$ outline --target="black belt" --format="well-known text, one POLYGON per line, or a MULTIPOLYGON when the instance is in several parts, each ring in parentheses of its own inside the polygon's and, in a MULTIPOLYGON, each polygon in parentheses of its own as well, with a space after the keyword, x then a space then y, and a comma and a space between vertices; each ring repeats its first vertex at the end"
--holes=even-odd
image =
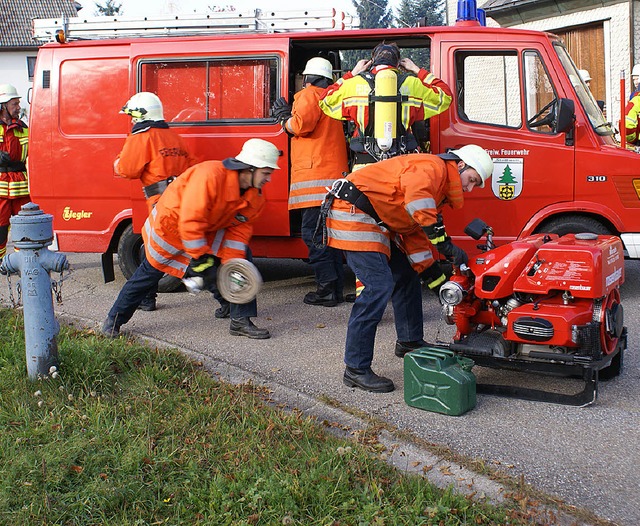
POLYGON ((22 172, 26 171, 26 166, 24 162, 20 161, 16 161, 0 166, 0 173, 17 172, 22 172))
POLYGON ((178 176, 171 176, 171 177, 153 184, 143 187, 143 192, 146 199, 156 195, 161 195, 165 191, 169 184, 175 180, 178 176))

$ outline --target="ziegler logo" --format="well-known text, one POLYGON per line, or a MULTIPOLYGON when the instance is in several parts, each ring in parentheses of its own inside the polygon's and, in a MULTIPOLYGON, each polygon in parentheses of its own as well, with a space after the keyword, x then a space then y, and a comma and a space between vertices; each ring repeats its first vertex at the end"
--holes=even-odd
POLYGON ((83 210, 76 212, 77 211, 72 211, 70 207, 65 207, 62 214, 63 220, 68 221, 72 219, 78 220, 90 218, 93 214, 93 212, 88 212, 83 210))

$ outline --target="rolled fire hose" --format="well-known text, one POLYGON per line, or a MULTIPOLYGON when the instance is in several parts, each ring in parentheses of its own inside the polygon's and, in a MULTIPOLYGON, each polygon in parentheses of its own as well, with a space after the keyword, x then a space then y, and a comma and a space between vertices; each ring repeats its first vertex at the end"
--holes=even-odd
POLYGON ((261 274, 253 263, 245 259, 237 258, 228 261, 219 268, 217 274, 217 283, 218 289, 223 298, 231 303, 240 304, 245 304, 250 302, 255 299, 263 283, 261 274))
MULTIPOLYGON (((263 283, 261 275, 255 265, 251 262, 247 260, 239 258, 234 258, 219 267, 217 274, 217 288, 223 298, 232 303, 239 304, 246 304, 253 300, 257 295, 263 283)), ((189 277, 182 280, 190 294, 196 294, 202 291, 204 286, 204 280, 200 277, 189 277)))

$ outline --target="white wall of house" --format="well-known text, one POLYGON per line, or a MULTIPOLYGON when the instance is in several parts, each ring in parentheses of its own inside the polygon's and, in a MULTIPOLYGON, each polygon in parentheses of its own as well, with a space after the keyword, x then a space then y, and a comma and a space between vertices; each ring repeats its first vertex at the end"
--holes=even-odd
MULTIPOLYGON (((625 90, 627 98, 631 87, 630 75, 631 67, 631 43, 633 39, 630 34, 631 21, 630 16, 630 6, 628 2, 622 2, 617 4, 594 8, 572 13, 512 26, 513 28, 546 31, 552 32, 562 28, 599 22, 604 23, 605 54, 606 100, 607 118, 618 127, 620 118, 620 73, 623 69, 627 80, 625 90)), ((455 21, 457 10, 457 0, 447 0, 447 5, 449 20, 452 25, 455 21)), ((640 9, 634 9, 635 28, 640 28, 640 9)), ((477 4, 480 8, 485 4, 486 0, 478 0, 477 4)), ((488 19, 488 25, 497 25, 493 19, 488 19)), ((640 63, 640 54, 636 53, 636 61, 640 63)))
MULTIPOLYGON (((25 111, 27 116, 29 111, 28 94, 33 82, 28 77, 27 56, 35 57, 38 51, 34 50, 32 51, 3 51, 0 56, 2 57, 2 66, 0 76, 0 83, 8 83, 14 85, 22 98, 20 102, 22 110, 25 111)), ((29 118, 25 116, 25 121, 29 118)))

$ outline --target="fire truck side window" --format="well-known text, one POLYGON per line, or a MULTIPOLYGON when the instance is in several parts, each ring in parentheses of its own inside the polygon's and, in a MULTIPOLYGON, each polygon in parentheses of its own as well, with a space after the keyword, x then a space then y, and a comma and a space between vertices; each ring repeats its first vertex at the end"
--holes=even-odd
POLYGON ((472 122, 515 128, 519 128, 522 124, 522 118, 520 88, 520 77, 518 65, 518 57, 516 52, 491 51, 483 52, 475 51, 471 52, 457 52, 455 56, 456 64, 456 89, 457 105, 460 117, 464 120, 472 122))
POLYGON ((213 121, 244 121, 269 120, 270 106, 275 99, 278 67, 276 57, 260 58, 248 57, 244 58, 183 61, 141 62, 140 67, 139 91, 148 91, 156 93, 163 102, 166 120, 170 122, 206 123, 213 121))
POLYGON ((533 131, 543 133, 553 133, 553 125, 555 113, 555 103, 558 99, 548 74, 545 68, 542 60, 538 53, 534 51, 525 51, 523 56, 524 62, 525 92, 525 97, 527 121, 528 127, 533 131))

